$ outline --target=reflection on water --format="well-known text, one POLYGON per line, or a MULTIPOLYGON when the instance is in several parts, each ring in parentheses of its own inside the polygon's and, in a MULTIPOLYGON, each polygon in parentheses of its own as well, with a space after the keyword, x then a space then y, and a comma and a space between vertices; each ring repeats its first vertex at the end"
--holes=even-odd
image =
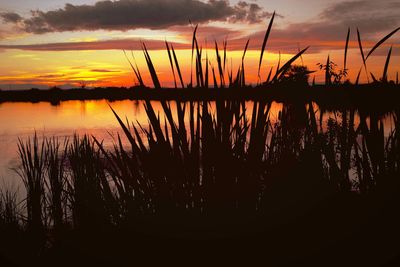
MULTIPOLYGON (((62 102, 56 106, 46 102, 36 103, 4 103, 0 105, 0 177, 5 179, 6 183, 15 183, 15 174, 10 168, 15 167, 18 137, 23 139, 33 135, 36 131, 39 137, 44 136, 71 137, 74 133, 81 134, 88 134, 96 136, 99 140, 104 140, 106 145, 112 143, 110 136, 115 136, 120 130, 118 123, 111 111, 107 101, 103 100, 99 101, 70 101, 62 102)), ((126 118, 130 121, 136 122, 143 126, 148 125, 148 119, 144 108, 143 101, 135 101, 126 100, 109 103, 121 117, 126 118)), ((313 105, 318 118, 322 118, 322 122, 321 128, 326 130, 328 122, 330 118, 340 122, 341 120, 341 112, 324 112, 322 117, 320 115, 320 110, 316 104, 313 105)), ((387 116, 382 119, 385 136, 389 135, 394 126, 394 116, 387 116)), ((271 108, 270 115, 271 122, 275 122, 278 118, 279 114, 282 110, 282 104, 274 103, 271 108)), ((156 113, 163 117, 163 110, 160 102, 154 101, 152 104, 156 113)), ((253 102, 246 102, 246 116, 251 117, 253 102)), ((170 102, 174 117, 176 114, 176 102, 170 102)), ((360 115, 356 113, 355 123, 356 127, 360 121, 360 115)), ((210 110, 215 111, 215 103, 209 102, 210 110)))
MULTIPOLYGON (((53 136, 64 137, 71 136, 75 133, 80 134, 88 133, 107 140, 108 134, 118 131, 116 121, 110 110, 106 101, 66 101, 57 106, 52 105, 46 102, 36 103, 5 103, 0 105, 0 176, 10 181, 9 177, 15 177, 15 174, 9 168, 15 165, 18 138, 26 138, 37 132, 38 136, 53 136)), ((118 112, 143 123, 145 122, 144 112, 141 104, 136 101, 122 101, 111 103, 118 112)))
MULTIPOLYGON (((5 103, 0 105, 0 149, 1 153, 0 164, 0 177, 6 177, 13 175, 9 168, 14 165, 16 155, 18 138, 23 138, 33 135, 36 130, 39 137, 45 135, 63 137, 71 136, 75 133, 80 134, 90 134, 110 142, 109 133, 114 134, 119 130, 118 124, 108 105, 107 101, 104 100, 100 101, 70 101, 62 102, 57 107, 46 102, 36 103, 5 103)), ((118 101, 110 103, 117 113, 124 117, 125 116, 131 121, 138 122, 142 125, 146 125, 148 121, 142 101, 127 101, 118 101)), ((152 102, 156 112, 162 113, 162 108, 159 102, 152 102)), ((170 106, 174 109, 176 107, 173 102, 170 106)), ((275 110, 279 109, 277 104, 275 110)))

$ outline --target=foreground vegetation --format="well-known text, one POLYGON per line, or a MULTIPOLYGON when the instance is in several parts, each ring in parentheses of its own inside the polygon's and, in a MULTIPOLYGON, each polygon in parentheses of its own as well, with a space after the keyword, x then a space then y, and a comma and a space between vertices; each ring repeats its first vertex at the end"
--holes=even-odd
MULTIPOLYGON (((146 102, 145 107, 149 122, 148 126, 125 123, 115 114, 124 136, 118 136, 113 148, 107 148, 94 137, 84 136, 66 140, 52 138, 20 140, 19 145, 20 168, 16 169, 24 183, 26 195, 22 203, 17 203, 17 193, 3 191, 0 208, 0 227, 3 238, 2 249, 13 260, 23 251, 27 259, 39 259, 43 262, 70 254, 69 258, 107 259, 110 263, 148 257, 155 253, 170 253, 179 248, 185 258, 204 246, 205 251, 217 244, 221 252, 244 248, 277 250, 273 242, 285 242, 299 235, 298 247, 287 247, 287 261, 323 257, 330 251, 352 250, 356 260, 390 260, 398 248, 378 242, 397 238, 398 208, 400 193, 399 173, 400 161, 399 109, 387 114, 394 124, 389 136, 384 134, 383 118, 375 115, 366 116, 362 111, 348 110, 336 111, 323 127, 324 112, 319 112, 311 102, 307 105, 293 103, 284 105, 276 122, 270 119, 271 102, 254 102, 251 112, 246 110, 245 102, 238 101, 217 101, 213 107, 207 102, 177 102, 176 114, 172 110, 169 102, 162 102, 164 117, 157 116, 150 102, 146 102), (378 250, 363 259, 357 258, 363 249, 388 249, 384 254, 378 250), (392 236, 380 236, 382 231, 392 236), (320 246, 322 251, 312 251, 320 246), (321 239, 320 233, 328 235, 321 239)), ((266 261, 279 261, 273 253, 266 261)))

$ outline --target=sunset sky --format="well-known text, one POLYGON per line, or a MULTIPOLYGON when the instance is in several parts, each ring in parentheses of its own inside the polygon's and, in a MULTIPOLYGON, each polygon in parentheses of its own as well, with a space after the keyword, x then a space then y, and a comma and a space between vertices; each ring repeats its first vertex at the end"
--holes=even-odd
MULTIPOLYGON (((229 56, 232 60, 234 70, 248 37, 250 44, 246 60, 247 80, 253 83, 257 82, 257 64, 264 35, 271 15, 275 10, 277 15, 267 48, 268 52, 264 59, 262 77, 266 76, 267 70, 278 62, 278 53, 282 52, 282 61, 286 60, 298 50, 310 45, 310 49, 302 60, 311 70, 317 70, 317 62, 325 62, 328 53, 339 68, 343 66, 343 50, 348 26, 352 29, 349 58, 350 78, 354 77, 362 64, 356 36, 356 28, 359 28, 366 53, 380 39, 391 31, 400 26, 400 2, 396 0, 329 1, 325 0, 281 0, 277 1, 261 0, 230 1, 218 0, 132 0, 107 1, 85 0, 0 0, 0 88, 4 90, 36 87, 41 88, 48 88, 52 86, 73 87, 83 82, 89 86, 133 86, 135 81, 122 50, 132 50, 137 62, 145 77, 145 82, 151 86, 140 44, 141 40, 146 43, 163 86, 172 86, 173 82, 164 40, 173 43, 187 80, 190 69, 190 45, 193 26, 188 23, 199 24, 199 40, 207 51, 212 62, 214 61, 213 41, 217 40, 221 45, 224 39, 228 40, 229 56)), ((368 60, 369 71, 373 72, 380 77, 389 47, 394 45, 389 73, 389 79, 395 79, 396 72, 400 70, 400 33, 396 34, 368 60)), ((322 77, 322 73, 316 72, 317 80, 322 77)))

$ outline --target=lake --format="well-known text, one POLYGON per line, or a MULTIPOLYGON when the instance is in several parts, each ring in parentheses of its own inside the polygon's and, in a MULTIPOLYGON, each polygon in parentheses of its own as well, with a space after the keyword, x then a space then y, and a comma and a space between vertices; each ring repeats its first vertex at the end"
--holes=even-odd
MULTIPOLYGON (((73 136, 75 133, 80 135, 87 134, 96 136, 99 140, 103 140, 107 146, 113 144, 113 139, 120 130, 118 123, 109 106, 106 100, 99 101, 68 101, 62 102, 58 105, 53 105, 49 102, 31 103, 4 103, 0 104, 0 178, 4 181, 6 186, 17 186, 20 182, 19 178, 12 169, 17 167, 17 149, 18 138, 25 139, 31 136, 36 132, 39 138, 43 136, 55 136, 61 139, 73 136)), ((131 122, 137 122, 144 126, 148 125, 148 120, 143 101, 137 101, 125 100, 112 102, 110 104, 121 117, 126 118, 131 122)), ((271 107, 270 118, 272 122, 276 121, 279 113, 282 109, 282 105, 274 102, 271 107)), ((385 127, 385 135, 388 135, 394 127, 393 116, 386 116, 383 120, 385 127)), ((335 112, 325 112, 323 119, 325 128, 328 118, 333 118, 340 119, 335 112)), ((153 101, 152 104, 156 112, 163 114, 160 102, 153 101)), ((246 102, 246 114, 250 119, 252 108, 252 102, 246 102)), ((172 109, 176 111, 176 104, 171 102, 172 109)), ((315 105, 316 113, 319 113, 318 105, 315 105)), ((359 118, 356 117, 355 123, 358 124, 359 118)), ((211 108, 213 108, 215 103, 211 102, 211 108)))
MULTIPOLYGON (((17 148, 18 138, 25 139, 31 136, 36 132, 39 137, 44 136, 56 136, 60 138, 69 137, 75 133, 80 134, 89 134, 94 135, 100 139, 111 140, 108 135, 117 132, 118 128, 118 124, 106 101, 67 101, 55 106, 47 102, 35 103, 4 103, 0 105, 0 177, 5 179, 8 184, 16 177, 15 172, 9 169, 16 166, 17 148)), ((127 116, 133 120, 137 120, 142 123, 146 123, 145 112, 141 103, 133 101, 119 101, 111 104, 120 115, 127 116)))

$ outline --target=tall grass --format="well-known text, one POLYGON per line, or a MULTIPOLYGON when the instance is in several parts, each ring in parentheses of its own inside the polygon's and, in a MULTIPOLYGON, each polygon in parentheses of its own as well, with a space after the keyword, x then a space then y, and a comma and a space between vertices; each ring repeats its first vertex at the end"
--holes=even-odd
POLYGON ((35 232, 42 232, 45 225, 45 218, 44 211, 45 197, 44 176, 46 169, 46 150, 44 141, 40 144, 36 133, 33 138, 26 141, 19 140, 18 147, 18 151, 21 162, 20 168, 17 171, 23 182, 27 192, 26 201, 26 205, 28 228, 35 232))
MULTIPOLYGON (((198 40, 197 35, 198 26, 197 24, 193 32, 191 51, 191 59, 190 82, 186 88, 209 88, 209 66, 212 70, 214 88, 247 88, 245 74, 244 59, 250 40, 244 45, 243 56, 236 72, 231 68, 227 68, 227 48, 228 42, 224 39, 223 46, 223 54, 221 55, 220 49, 217 41, 215 41, 215 62, 210 61, 208 55, 204 56, 202 47, 198 40)), ((264 87, 272 84, 276 85, 282 82, 282 78, 289 70, 299 57, 302 59, 302 55, 310 48, 308 47, 300 51, 289 60, 281 67, 279 61, 276 67, 276 72, 271 80, 272 68, 265 81, 261 83, 261 71, 263 67, 264 54, 271 34, 275 16, 275 11, 271 18, 266 31, 260 51, 260 56, 258 64, 258 86, 264 87)), ((357 41, 361 56, 362 65, 358 74, 355 79, 354 84, 358 86, 362 69, 364 69, 368 83, 370 83, 370 75, 374 83, 388 83, 387 75, 387 71, 390 59, 391 49, 388 55, 382 78, 378 78, 372 73, 368 72, 367 60, 372 56, 375 51, 400 30, 400 27, 394 30, 385 36, 374 45, 367 54, 365 53, 359 29, 357 27, 357 41)), ((336 66, 328 56, 326 65, 320 64, 319 65, 325 66, 325 85, 332 85, 332 75, 339 76, 334 84, 339 85, 344 83, 349 84, 350 80, 341 80, 348 75, 347 62, 351 33, 350 27, 347 32, 344 50, 344 61, 343 67, 337 74, 331 66, 336 66)), ((178 62, 175 52, 172 46, 166 42, 166 49, 171 68, 175 88, 177 88, 177 78, 175 72, 175 67, 179 76, 181 87, 185 88, 178 62)), ((161 85, 148 51, 143 43, 143 51, 154 88, 161 88, 161 85)), ((140 86, 144 86, 143 80, 140 74, 138 67, 134 67, 128 57, 127 58, 129 63, 140 86)))
POLYGON ((398 172, 399 161, 398 112, 389 113, 396 125, 388 137, 384 137, 383 120, 375 115, 367 116, 360 111, 358 118, 360 122, 356 124, 356 110, 342 110, 336 113, 338 117, 328 119, 326 127, 318 124, 323 114, 316 111, 314 104, 285 104, 276 122, 270 122, 271 101, 253 102, 249 118, 248 104, 240 101, 217 101, 212 109, 209 102, 198 102, 176 103, 177 108, 173 110, 169 102, 162 102, 164 120, 157 115, 150 102, 144 103, 149 122, 148 128, 138 124, 127 124, 114 112, 124 134, 116 139, 114 149, 108 149, 94 137, 74 137, 71 142, 62 142, 53 138, 40 142, 36 136, 26 142, 20 141, 19 148, 21 168, 17 170, 24 183, 27 194, 26 200, 27 226, 37 230, 47 228, 59 229, 68 226, 75 228, 107 227, 129 221, 138 216, 180 214, 213 214, 247 212, 264 213, 265 199, 276 184, 288 179, 297 186, 292 190, 320 192, 356 192, 360 194, 367 194, 382 181, 393 178, 398 172))

